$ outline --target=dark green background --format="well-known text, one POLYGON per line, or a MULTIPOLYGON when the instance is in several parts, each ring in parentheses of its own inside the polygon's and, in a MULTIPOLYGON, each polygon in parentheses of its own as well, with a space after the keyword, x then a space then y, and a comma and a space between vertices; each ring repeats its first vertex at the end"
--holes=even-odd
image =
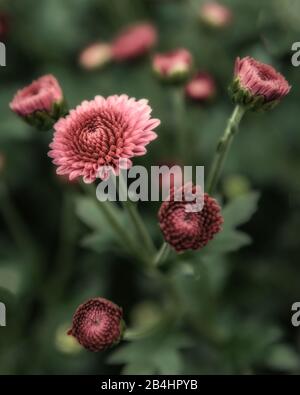
MULTIPOLYGON (((0 373, 45 374, 119 373, 125 364, 125 373, 298 373, 300 366, 300 330, 291 326, 291 304, 300 300, 299 232, 300 224, 299 181, 300 159, 299 102, 300 69, 291 65, 291 43, 300 40, 300 2, 295 0, 223 0, 234 12, 234 24, 224 31, 212 31, 200 25, 194 9, 201 1, 167 0, 16 0, 0 2, 0 11, 8 14, 10 30, 5 41, 7 48, 7 67, 0 68, 0 151, 5 157, 5 169, 1 172, 0 261, 0 300, 6 303, 8 326, 0 329, 0 373), (219 303, 213 321, 216 328, 226 334, 224 343, 215 345, 209 334, 200 335, 189 327, 170 335, 156 351, 154 345, 142 343, 115 358, 118 364, 111 365, 106 362, 111 352, 94 354, 66 346, 65 330, 77 305, 89 297, 99 295, 109 298, 123 307, 127 322, 144 321, 159 314, 161 291, 137 268, 133 259, 123 254, 105 226, 99 241, 85 238, 91 227, 86 213, 88 209, 78 197, 77 187, 59 180, 47 154, 52 132, 40 133, 27 126, 10 111, 8 105, 16 90, 42 74, 53 73, 60 82, 71 107, 98 94, 104 95, 126 93, 131 96, 149 99, 155 117, 160 117, 159 138, 150 145, 148 155, 138 159, 135 163, 149 164, 178 159, 169 89, 156 81, 151 71, 150 59, 146 57, 134 63, 112 64, 100 71, 86 72, 78 68, 78 55, 84 46, 96 40, 110 40, 122 26, 141 20, 149 20, 157 26, 159 33, 158 50, 163 51, 183 46, 193 53, 197 69, 211 72, 217 81, 218 93, 215 101, 206 105, 187 103, 186 129, 189 142, 190 164, 209 166, 216 142, 232 109, 232 105, 227 95, 227 87, 232 77, 234 61, 237 56, 250 55, 273 65, 283 73, 293 88, 290 94, 274 111, 264 114, 247 114, 232 149, 219 190, 225 200, 234 192, 230 176, 236 175, 261 194, 256 214, 243 228, 253 239, 253 244, 221 259, 211 271, 216 275, 216 288, 208 289, 204 276, 197 281, 185 279, 180 280, 190 294, 190 308, 198 311, 199 325, 205 327, 206 309, 215 297, 219 303), (27 248, 31 241, 25 240, 25 251, 16 245, 5 219, 8 203, 13 203, 26 224, 25 236, 30 234, 39 256, 27 248), (157 352, 157 361, 149 366, 148 357, 151 352, 157 352)), ((142 205, 143 215, 159 246, 161 238, 156 222, 157 204, 142 205)))

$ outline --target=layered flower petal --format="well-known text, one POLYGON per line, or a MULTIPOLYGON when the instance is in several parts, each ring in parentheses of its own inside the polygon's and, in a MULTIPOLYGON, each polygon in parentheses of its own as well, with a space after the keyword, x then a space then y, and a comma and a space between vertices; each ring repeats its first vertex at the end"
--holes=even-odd
MULTIPOLYGON (((135 156, 145 155, 146 151, 145 146, 157 137, 153 129, 160 124, 160 120, 151 118, 151 109, 146 99, 137 100, 126 95, 106 97, 96 96, 94 100, 83 102, 69 113, 68 117, 60 119, 54 126, 55 130, 53 140, 50 146, 51 150, 48 155, 53 159, 53 163, 58 166, 57 173, 66 174, 73 178, 82 176, 85 183, 92 183, 97 177, 106 178, 108 172, 101 169, 110 167, 117 175, 125 160, 135 156)), ((131 166, 132 162, 128 161, 127 167, 131 166)))

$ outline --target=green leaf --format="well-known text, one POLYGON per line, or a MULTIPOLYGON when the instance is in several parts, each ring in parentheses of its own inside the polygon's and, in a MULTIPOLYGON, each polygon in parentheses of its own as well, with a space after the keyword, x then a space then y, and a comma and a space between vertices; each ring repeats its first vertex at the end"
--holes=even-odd
POLYGON ((283 344, 274 346, 271 350, 270 354, 266 361, 268 366, 274 369, 290 371, 298 370, 300 366, 300 355, 295 352, 290 346, 283 344))
POLYGON ((207 246, 203 251, 204 256, 211 255, 219 255, 235 251, 247 245, 251 244, 251 238, 246 234, 240 231, 228 230, 225 229, 217 235, 207 246))
POLYGON ((257 209, 257 205, 259 197, 259 193, 255 192, 249 192, 251 193, 244 194, 234 199, 227 204, 223 211, 224 223, 223 228, 224 230, 229 229, 235 228, 245 223, 250 219, 257 209))
POLYGON ((106 224, 105 219, 100 210, 97 206, 100 202, 98 203, 95 197, 95 201, 88 197, 81 197, 76 200, 76 212, 79 218, 89 227, 96 230, 103 230, 106 224))
POLYGON ((113 364, 126 364, 122 374, 151 374, 147 372, 162 374, 179 374, 182 368, 181 356, 179 350, 180 348, 188 346, 189 343, 186 337, 173 331, 168 326, 150 336, 135 341, 125 345, 114 352, 109 358, 109 362, 113 364))

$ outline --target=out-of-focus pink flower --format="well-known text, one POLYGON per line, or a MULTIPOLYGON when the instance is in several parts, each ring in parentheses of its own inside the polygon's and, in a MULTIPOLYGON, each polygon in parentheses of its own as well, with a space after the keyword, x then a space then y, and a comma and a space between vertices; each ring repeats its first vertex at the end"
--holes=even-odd
POLYGON ((112 56, 111 45, 106 43, 98 42, 100 43, 94 43, 85 48, 80 54, 79 58, 79 62, 81 66, 85 69, 90 70, 100 68, 106 64, 111 60, 112 56))
POLYGON ((58 103, 63 100, 63 94, 61 89, 56 79, 53 75, 46 75, 34 81, 28 86, 17 92, 10 104, 10 108, 20 116, 25 116, 30 115, 37 111, 45 111, 50 112, 52 109, 54 103, 58 103))
POLYGON ((153 69, 156 74, 161 78, 167 80, 180 80, 184 79, 188 76, 191 71, 192 67, 193 59, 191 53, 187 50, 182 48, 170 52, 164 53, 156 54, 153 59, 153 69))
POLYGON ((72 328, 68 331, 68 335, 73 335, 81 345, 90 351, 95 352, 101 351, 118 343, 121 339, 123 330, 122 317, 123 313, 121 308, 112 302, 106 299, 97 297, 89 300, 78 307, 73 317, 72 328))
POLYGON ((8 18, 6 14, 0 13, 0 40, 4 40, 6 38, 8 30, 8 18))
MULTIPOLYGON (((171 245, 177 252, 182 252, 190 249, 195 250, 203 248, 217 233, 221 231, 221 227, 223 220, 220 207, 215 199, 204 193, 204 204, 201 211, 192 212, 186 209, 192 203, 183 197, 180 202, 175 199, 175 193, 178 194, 178 190, 171 194, 170 198, 162 203, 158 215, 160 227, 167 243, 171 245)), ((192 186, 192 193, 196 195, 200 193, 200 187, 192 186)), ((185 189, 185 186, 181 189, 185 189)))
POLYGON ((203 101, 209 100, 215 96, 216 92, 216 86, 214 80, 210 74, 201 72, 196 75, 192 80, 188 82, 185 88, 186 94, 188 97, 194 100, 203 101))
POLYGON ((231 89, 233 98, 238 104, 242 104, 252 108, 253 109, 267 109, 272 107, 277 104, 280 100, 288 94, 291 88, 285 78, 270 65, 262 63, 250 57, 241 58, 236 59, 234 74, 234 81, 231 89))
POLYGON ((221 28, 230 25, 233 19, 233 15, 231 10, 227 7, 214 1, 208 1, 201 6, 199 14, 202 21, 206 24, 213 27, 221 28))
POLYGON ((157 33, 156 29, 152 24, 148 23, 142 23, 138 24, 132 25, 126 28, 113 40, 112 45, 112 56, 114 60, 119 61, 124 61, 134 59, 141 56, 150 51, 151 48, 153 48, 157 41, 157 33))
POLYGON ((54 126, 55 130, 52 143, 50 145, 51 150, 48 155, 53 159, 53 163, 58 166, 57 174, 68 174, 70 180, 80 177, 87 183, 92 183, 98 177, 104 179, 109 176, 109 170, 114 171, 117 175, 121 167, 129 168, 133 164, 129 158, 146 154, 145 146, 158 136, 153 130, 160 124, 160 120, 151 118, 151 108, 145 99, 137 100, 126 95, 105 97, 97 96, 91 101, 85 101, 70 112, 68 116, 59 120, 54 126))

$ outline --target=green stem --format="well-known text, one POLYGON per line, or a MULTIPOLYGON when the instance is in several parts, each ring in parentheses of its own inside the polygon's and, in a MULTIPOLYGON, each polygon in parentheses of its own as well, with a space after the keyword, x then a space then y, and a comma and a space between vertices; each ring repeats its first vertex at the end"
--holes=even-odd
MULTIPOLYGON (((113 202, 99 202, 99 208, 119 239, 121 243, 125 250, 129 252, 133 255, 136 256, 148 266, 150 262, 144 255, 142 250, 135 242, 130 236, 127 230, 120 221, 112 203, 113 202)), ((82 182, 82 188, 86 191, 94 198, 96 198, 96 190, 92 185, 88 185, 82 182)))
POLYGON ((207 191, 210 195, 213 193, 216 185, 221 173, 227 154, 229 150, 235 134, 238 132, 240 122, 246 111, 246 109, 242 106, 237 105, 228 121, 226 128, 223 135, 219 141, 214 158, 211 170, 208 177, 207 191))
POLYGON ((175 124, 175 128, 177 135, 177 142, 179 151, 178 153, 180 158, 184 164, 187 158, 187 144, 188 142, 184 127, 183 126, 183 122, 185 109, 184 98, 183 90, 181 86, 177 87, 172 87, 173 105, 174 116, 175 124))
POLYGON ((9 195, 8 188, 3 180, 0 185, 0 199, 1 197, 0 208, 1 212, 12 235, 16 243, 20 250, 24 253, 28 253, 28 256, 35 256, 35 244, 30 234, 30 232, 20 216, 13 203, 9 195))
POLYGON ((157 267, 161 266, 167 258, 169 254, 171 251, 169 245, 165 242, 163 242, 154 260, 154 266, 157 267))
POLYGON ((155 254, 156 250, 150 235, 137 209, 136 205, 132 202, 127 194, 127 188, 122 172, 120 172, 119 179, 119 195, 122 194, 124 198, 124 201, 122 201, 123 206, 127 211, 130 219, 137 232, 137 235, 141 240, 151 255, 155 254))
POLYGON ((63 199, 61 212, 60 235, 59 247, 57 257, 56 271, 45 288, 45 297, 48 303, 55 305, 56 302, 61 299, 64 294, 65 288, 71 274, 74 261, 78 227, 78 221, 75 215, 74 204, 74 194, 70 191, 66 190, 63 195, 63 199), (53 295, 53 289, 55 289, 55 293, 53 295))

